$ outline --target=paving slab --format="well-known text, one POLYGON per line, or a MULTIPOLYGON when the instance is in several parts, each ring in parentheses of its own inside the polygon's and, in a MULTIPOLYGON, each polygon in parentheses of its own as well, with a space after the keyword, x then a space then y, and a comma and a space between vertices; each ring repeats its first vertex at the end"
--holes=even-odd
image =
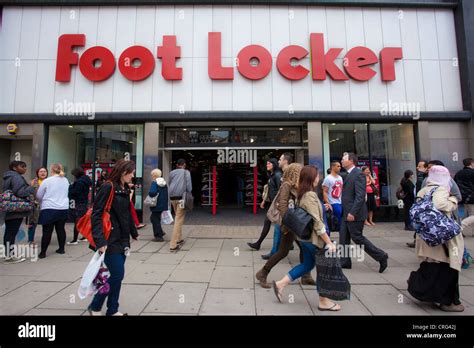
POLYGON ((195 248, 193 247, 192 249, 188 251, 182 260, 182 262, 211 262, 215 263, 217 261, 219 254, 219 248, 195 248))
POLYGON ((428 313, 423 310, 409 298, 403 295, 403 292, 390 285, 373 284, 371 285, 351 285, 352 290, 368 310, 375 315, 425 315, 428 313))
POLYGON ((162 248, 168 243, 164 242, 159 242, 149 241, 148 243, 141 248, 138 252, 143 253, 154 253, 158 251, 162 248))
POLYGON ((254 282, 253 280, 254 276, 253 267, 243 267, 221 266, 216 266, 211 278, 209 286, 211 288, 224 288, 245 289, 254 288, 254 282))
POLYGON ((153 313, 196 314, 198 313, 202 303, 207 287, 207 283, 168 282, 161 287, 143 311, 143 313, 153 313))
POLYGON ((145 264, 153 264, 174 265, 178 265, 182 260, 186 254, 186 252, 180 252, 178 253, 165 254, 159 253, 155 253, 148 259, 143 263, 145 264))
POLYGON ((234 251, 229 250, 221 250, 217 261, 217 265, 222 266, 234 266, 253 267, 253 256, 251 251, 242 251, 242 249, 234 251))
POLYGON ((195 243, 193 244, 193 248, 215 248, 219 249, 222 247, 224 240, 222 239, 206 239, 202 238, 204 239, 197 239, 195 243))
POLYGON ((463 301, 461 296, 461 301, 465 309, 462 313, 456 312, 449 312, 441 311, 438 307, 431 303, 425 302, 421 302, 414 298, 406 291, 402 291, 405 297, 409 299, 415 303, 425 312, 429 315, 440 316, 447 316, 470 315, 474 315, 474 306, 471 304, 463 301))
POLYGON ((81 278, 86 268, 87 268, 88 262, 73 261, 65 264, 60 264, 52 270, 38 278, 39 281, 62 281, 73 282, 81 278))
POLYGON ((208 289, 205 296, 200 310, 199 315, 256 315, 255 302, 255 298, 253 289, 249 289, 245 290, 241 289, 208 289))
POLYGON ((257 315, 313 315, 313 312, 303 291, 298 285, 289 285, 284 289, 283 298, 283 302, 279 303, 272 289, 264 289, 258 286, 255 288, 256 308, 257 315))
POLYGON ((147 264, 141 264, 135 268, 133 272, 129 273, 124 279, 123 283, 132 284, 153 284, 160 285, 164 283, 169 277, 173 271, 176 267, 176 265, 169 265, 147 264))
POLYGON ((0 297, 0 315, 22 315, 46 300, 69 285, 71 283, 63 282, 43 282, 35 281, 24 285, 12 292, 0 297))
POLYGON ((34 280, 35 280, 36 277, 32 276, 21 276, 9 275, 11 276, 4 275, 0 275, 0 296, 2 296, 34 280))
POLYGON ((211 278, 213 270, 214 272, 215 263, 211 262, 183 262, 175 268, 175 269, 168 280, 171 281, 180 282, 185 281, 189 282, 208 283, 211 278))

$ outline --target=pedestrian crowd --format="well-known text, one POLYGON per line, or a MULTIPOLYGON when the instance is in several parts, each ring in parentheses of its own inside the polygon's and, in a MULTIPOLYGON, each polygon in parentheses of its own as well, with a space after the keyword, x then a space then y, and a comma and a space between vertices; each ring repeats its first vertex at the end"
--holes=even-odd
MULTIPOLYGON (((283 302, 285 287, 300 278, 302 284, 315 286, 319 296, 318 310, 338 312, 342 308, 338 301, 350 300, 350 284, 343 270, 352 268, 351 254, 346 253, 352 243, 378 262, 380 273, 386 272, 389 255, 363 235, 364 226, 373 226, 379 190, 370 167, 358 167, 358 157, 353 153, 344 153, 340 161, 332 161, 325 177, 317 166, 295 163, 292 153, 283 153, 279 159, 271 158, 266 162, 268 178, 260 208, 267 210, 261 234, 257 241, 247 243, 250 248, 259 251, 273 224, 273 244, 269 253, 261 256, 266 262, 255 276, 263 288, 272 288, 277 300, 283 302), (294 243, 299 248, 299 263, 280 280, 268 283, 267 278, 272 269, 294 249, 294 243), (330 232, 339 232, 339 238, 336 243, 330 232), (316 267, 316 279, 312 279, 311 272, 316 267)), ((69 183, 61 163, 52 163, 49 168, 41 167, 35 171, 35 177, 29 184, 24 178, 27 168, 26 162, 12 161, 3 176, 3 192, 0 196, 0 207, 5 219, 4 244, 6 252, 5 264, 21 263, 26 259, 15 252, 16 238, 24 219, 28 228, 28 242, 36 249, 35 234, 38 225, 42 226, 39 258, 45 258, 55 230, 59 247, 55 253, 66 254, 66 245, 73 246, 82 241, 89 242, 90 248, 100 255, 107 270, 107 291, 96 291, 88 310, 91 315, 101 315, 102 307, 107 299, 107 315, 127 315, 119 311, 119 300, 122 281, 125 273, 125 262, 130 250, 130 239, 139 239, 138 230, 146 225, 140 223, 133 203, 135 166, 133 161, 123 159, 116 162, 110 173, 104 171, 95 184, 81 167, 72 169, 73 182, 69 183), (66 243, 65 224, 68 220, 74 223, 73 239, 66 243), (91 194, 95 185, 97 190, 91 203, 91 194)), ((419 269, 407 275, 408 292, 420 301, 435 303, 441 311, 460 312, 465 309, 460 301, 459 286, 459 274, 470 256, 464 245, 464 236, 474 234, 474 159, 468 158, 463 161, 464 167, 452 178, 449 171, 440 160, 419 161, 415 173, 409 169, 405 171, 395 195, 403 208, 405 230, 414 232, 412 240, 406 246, 414 249, 421 263, 419 269)), ((165 234, 161 225, 174 223, 169 245, 170 252, 177 254, 185 242, 182 229, 187 214, 193 207, 191 174, 186 168, 186 160, 180 159, 165 181, 159 168, 151 171, 151 186, 144 203, 149 208, 154 242, 163 243, 165 234)))

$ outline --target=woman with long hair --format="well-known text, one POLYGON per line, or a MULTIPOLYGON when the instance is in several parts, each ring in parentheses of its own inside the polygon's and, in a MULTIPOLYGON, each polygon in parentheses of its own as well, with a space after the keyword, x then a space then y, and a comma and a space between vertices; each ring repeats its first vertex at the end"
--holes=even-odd
MULTIPOLYGON (((464 311, 464 307, 461 303, 459 289, 459 274, 461 270, 464 247, 464 242, 462 233, 460 233, 445 243, 434 247, 430 246, 417 234, 416 239, 416 253, 421 262, 420 267, 416 272, 412 272, 408 281, 408 290, 411 295, 417 299, 424 302, 431 302, 437 305, 440 310, 448 312, 460 312, 464 311)), ((438 165, 434 165, 429 170, 426 186, 418 192, 417 197, 423 197, 434 189, 431 199, 435 208, 452 218, 453 212, 457 209, 458 199, 454 196, 450 194, 452 182, 450 174, 446 167, 438 165)))
POLYGON ((403 198, 404 208, 404 212, 405 230, 413 231, 410 220, 409 212, 411 208, 415 201, 415 185, 412 181, 414 174, 412 170, 406 170, 404 173, 404 177, 402 178, 400 183, 402 190, 405 194, 403 198))
MULTIPOLYGON (((28 243, 31 245, 35 245, 34 239, 40 211, 40 207, 39 202, 35 199, 34 206, 33 215, 28 220, 28 243)), ((31 182, 30 184, 35 190, 36 193, 42 183, 48 176, 48 169, 45 167, 41 167, 36 170, 35 174, 35 178, 31 182)))
MULTIPOLYGON (((282 301, 282 293, 284 288, 291 282, 301 277, 305 274, 312 271, 315 266, 315 256, 317 249, 323 249, 326 245, 330 252, 334 252, 336 247, 329 238, 323 218, 323 208, 315 191, 319 181, 319 176, 317 167, 311 165, 307 165, 302 168, 299 178, 297 196, 297 204, 311 215, 313 219, 313 228, 310 240, 299 240, 300 246, 303 252, 303 262, 293 268, 280 280, 272 283, 275 294, 280 302, 282 301)), ((334 303, 327 298, 320 296, 318 309, 322 311, 338 311, 341 309, 340 305, 334 303)))
POLYGON ((44 180, 38 190, 36 196, 40 203, 40 213, 38 223, 43 225, 43 234, 41 242, 41 251, 38 257, 45 258, 47 249, 50 243, 53 231, 56 230, 59 247, 55 253, 65 254, 65 246, 66 238, 65 225, 68 217, 69 203, 68 195, 69 183, 67 179, 64 175, 63 166, 59 163, 55 163, 50 166, 50 172, 51 176, 44 180))
POLYGON ((128 315, 118 311, 119 307, 119 300, 122 282, 125 272, 125 264, 126 256, 130 248, 130 237, 136 239, 138 234, 131 215, 130 206, 130 189, 128 184, 131 183, 135 173, 135 162, 122 159, 115 164, 107 182, 103 183, 98 193, 94 202, 93 211, 91 219, 92 225, 92 233, 96 249, 101 253, 105 253, 105 257, 104 261, 110 273, 108 281, 110 288, 109 294, 103 294, 97 293, 88 308, 90 315, 102 315, 101 309, 107 297, 107 310, 106 315, 112 315, 117 316, 128 315), (107 201, 111 193, 113 197, 110 213, 110 219, 112 227, 109 237, 105 239, 103 228, 103 222, 102 218, 107 201))
MULTIPOLYGON (((291 163, 284 172, 278 198, 277 206, 281 217, 283 217, 287 210, 291 200, 295 201, 297 194, 297 190, 300 172, 302 168, 302 165, 298 163, 291 163)), ((256 273, 256 277, 260 284, 264 288, 270 288, 271 286, 267 282, 267 277, 273 267, 284 258, 288 255, 289 251, 293 244, 294 237, 285 226, 281 226, 280 244, 277 252, 271 256, 264 266, 256 273)), ((303 262, 303 261, 300 254, 300 261, 303 262)))

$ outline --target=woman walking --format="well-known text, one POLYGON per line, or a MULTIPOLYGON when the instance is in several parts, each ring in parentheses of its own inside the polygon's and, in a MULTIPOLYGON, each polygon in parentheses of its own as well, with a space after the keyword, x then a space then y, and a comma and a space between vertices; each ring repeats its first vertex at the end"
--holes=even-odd
MULTIPOLYGON (((26 163, 22 161, 12 161, 9 165, 9 170, 4 173, 3 178, 3 191, 11 190, 16 197, 23 198, 28 198, 35 193, 35 189, 27 183, 23 176, 26 173, 27 167, 26 163)), ((6 254, 4 264, 10 264, 19 263, 25 261, 25 258, 18 255, 13 255, 14 246, 16 237, 24 218, 31 216, 31 212, 7 212, 5 215, 5 224, 4 245, 6 254)))
POLYGON ((161 216, 163 211, 169 210, 169 202, 168 189, 167 184, 164 178, 162 178, 162 173, 160 169, 154 169, 151 174, 153 181, 151 185, 150 190, 148 195, 153 198, 158 195, 157 202, 156 206, 150 207, 151 215, 150 221, 152 222, 154 238, 153 241, 158 242, 164 242, 163 236, 165 235, 161 225, 161 216))
MULTIPOLYGON (((273 283, 273 287, 275 294, 280 302, 282 302, 282 294, 285 287, 291 282, 301 277, 305 274, 312 271, 315 266, 315 257, 317 249, 322 249, 326 246, 331 253, 335 251, 336 247, 329 238, 323 218, 323 208, 315 191, 318 184, 319 178, 318 170, 315 166, 307 165, 301 171, 299 178, 297 197, 297 204, 311 215, 313 219, 313 228, 310 240, 299 240, 301 248, 303 252, 303 262, 290 270, 288 274, 278 281, 273 283)), ((318 309, 322 311, 338 311, 341 309, 340 305, 323 296, 319 296, 319 304, 318 309)), ((317 283, 318 291, 321 285, 317 283)))
POLYGON ((130 205, 130 189, 128 184, 131 183, 135 173, 135 162, 121 159, 115 164, 107 182, 103 184, 95 199, 91 218, 93 239, 98 251, 105 254, 105 264, 109 270, 110 274, 108 281, 110 288, 109 294, 103 294, 97 293, 88 308, 90 315, 102 315, 101 310, 107 297, 107 310, 106 315, 110 315, 121 316, 126 314, 119 312, 119 300, 122 282, 124 276, 126 255, 130 247, 130 237, 135 239, 138 235, 136 228, 131 216, 130 205), (112 203, 110 213, 110 220, 112 227, 109 237, 105 239, 103 228, 103 222, 102 218, 107 201, 110 195, 113 195, 112 203))
POLYGON ((366 166, 365 166, 361 168, 362 172, 366 175, 366 191, 367 197, 368 217, 366 221, 365 220, 365 225, 371 226, 375 226, 375 222, 374 224, 373 219, 374 212, 377 208, 376 204, 375 195, 375 181, 372 177, 370 170, 370 168, 366 166))
POLYGON ((411 224, 409 213, 410 209, 415 201, 415 185, 412 181, 414 174, 412 170, 407 170, 404 172, 404 176, 400 183, 402 190, 404 193, 403 201, 404 205, 404 212, 405 230, 413 231, 411 224))
MULTIPOLYGON (((411 295, 421 301, 439 304, 439 309, 448 312, 460 312, 464 311, 464 306, 460 303, 459 284, 459 274, 461 270, 464 246, 464 242, 462 233, 460 233, 442 245, 431 247, 417 234, 416 239, 416 251, 418 258, 422 261, 419 268, 416 272, 412 272, 408 281, 408 290, 411 295)), ((427 180, 427 185, 418 192, 417 197, 423 197, 433 190, 432 199, 434 207, 448 216, 452 218, 452 214, 457 208, 458 201, 456 197, 450 194, 451 184, 451 177, 447 168, 443 166, 435 165, 430 168, 427 180)))
POLYGON ((65 177, 62 165, 58 163, 50 165, 50 170, 51 176, 44 180, 38 190, 37 197, 40 203, 40 214, 37 223, 43 225, 43 234, 41 242, 41 251, 38 257, 42 259, 46 257, 46 252, 51 240, 53 230, 56 230, 59 247, 55 252, 61 255, 65 253, 66 234, 65 229, 65 225, 68 217, 69 203, 68 195, 69 183, 65 177))
POLYGON ((72 208, 71 208, 74 221, 74 233, 72 241, 71 241, 66 244, 70 245, 78 245, 78 240, 79 232, 77 229, 77 223, 80 218, 87 212, 89 201, 89 194, 92 183, 91 179, 86 175, 81 167, 79 167, 72 170, 71 173, 75 178, 75 181, 69 186, 68 195, 72 208))
MULTIPOLYGON (((35 198, 33 214, 28 220, 28 243, 31 245, 35 245, 34 239, 40 211, 40 207, 39 203, 35 198)), ((48 176, 48 171, 46 167, 41 167, 36 170, 36 174, 35 178, 31 181, 31 185, 35 190, 35 194, 39 188, 42 183, 48 176)))
MULTIPOLYGON (((273 201, 277 194, 281 184, 282 172, 278 165, 278 161, 276 158, 269 159, 266 164, 266 167, 268 175, 268 199, 270 203, 273 201)), ((258 240, 254 243, 246 243, 251 249, 259 250, 263 241, 269 233, 271 227, 271 223, 269 219, 265 217, 263 228, 260 236, 258 240)), ((273 242, 273 246, 269 254, 265 255, 261 255, 263 259, 268 260, 270 256, 276 253, 278 249, 280 238, 281 231, 279 225, 275 224, 273 242)), ((265 201, 262 201, 260 206, 263 210, 265 207, 265 201)))
MULTIPOLYGON (((294 201, 297 195, 297 190, 299 177, 302 165, 298 163, 291 163, 284 172, 277 204, 280 215, 282 218, 287 210, 291 199, 294 201)), ((284 258, 288 255, 290 249, 293 244, 294 237, 285 226, 281 226, 281 234, 279 247, 276 253, 272 255, 263 267, 256 273, 256 277, 260 284, 264 288, 270 288, 271 286, 267 282, 267 277, 273 267, 284 258)), ((300 252, 300 262, 303 262, 302 257, 300 252)))

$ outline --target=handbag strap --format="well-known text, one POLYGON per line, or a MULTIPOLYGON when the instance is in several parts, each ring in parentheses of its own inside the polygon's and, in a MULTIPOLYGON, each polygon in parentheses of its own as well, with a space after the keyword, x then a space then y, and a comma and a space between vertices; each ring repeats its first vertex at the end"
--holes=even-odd
POLYGON ((111 181, 107 181, 111 186, 111 190, 108 199, 106 203, 105 210, 107 213, 110 212, 112 204, 114 197, 114 186, 112 182, 111 181))

